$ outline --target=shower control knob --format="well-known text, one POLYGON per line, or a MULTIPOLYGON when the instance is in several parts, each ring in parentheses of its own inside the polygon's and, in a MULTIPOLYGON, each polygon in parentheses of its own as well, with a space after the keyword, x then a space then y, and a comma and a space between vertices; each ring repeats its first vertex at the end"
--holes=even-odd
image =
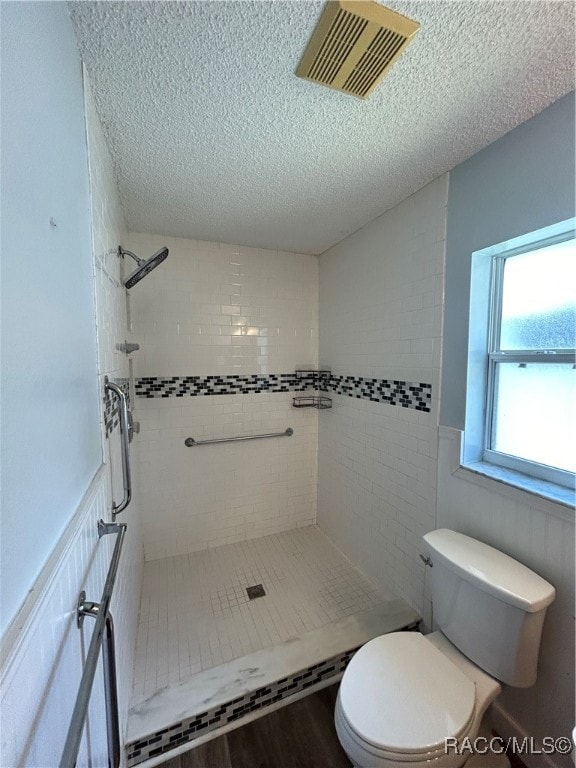
POLYGON ((134 421, 132 413, 129 409, 128 411, 128 430, 129 442, 132 442, 134 434, 140 434, 140 424, 138 421, 134 421))

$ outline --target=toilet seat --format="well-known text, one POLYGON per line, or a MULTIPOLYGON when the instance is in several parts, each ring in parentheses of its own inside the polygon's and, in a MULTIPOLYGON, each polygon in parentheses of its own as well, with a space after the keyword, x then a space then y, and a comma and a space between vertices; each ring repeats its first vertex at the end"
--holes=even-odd
MULTIPOLYGON (((463 761, 462 757, 452 753, 447 754, 443 744, 441 748, 431 751, 405 753, 391 752, 362 741, 359 737, 350 727, 342 713, 339 699, 337 699, 335 713, 335 723, 338 736, 347 753, 354 765, 362 766, 373 765, 379 768, 388 768, 392 766, 406 766, 406 768, 432 768, 452 768, 456 765, 460 765, 463 761)), ((462 737, 469 734, 463 733, 462 737)))
POLYGON ((340 725, 348 731, 348 736, 374 756, 399 762, 413 762, 445 756, 445 737, 461 738, 467 735, 475 721, 476 684, 420 633, 397 632, 377 637, 361 648, 352 659, 341 681, 338 704, 340 725))

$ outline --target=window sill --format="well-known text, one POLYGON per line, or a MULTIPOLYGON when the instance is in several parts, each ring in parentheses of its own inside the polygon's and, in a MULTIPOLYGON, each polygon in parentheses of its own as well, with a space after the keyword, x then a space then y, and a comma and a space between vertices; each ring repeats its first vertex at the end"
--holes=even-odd
POLYGON ((528 476, 514 470, 479 461, 459 465, 453 474, 458 477, 484 485, 491 485, 495 482, 509 487, 511 492, 524 502, 565 519, 574 520, 574 508, 575 494, 574 490, 549 482, 528 476))

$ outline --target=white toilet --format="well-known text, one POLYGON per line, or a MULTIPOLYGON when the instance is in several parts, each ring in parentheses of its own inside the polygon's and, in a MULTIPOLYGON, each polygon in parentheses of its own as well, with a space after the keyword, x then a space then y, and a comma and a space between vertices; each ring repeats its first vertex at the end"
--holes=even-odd
POLYGON ((476 767, 497 765, 494 754, 488 753, 484 759, 447 748, 445 739, 473 741, 478 735, 483 715, 502 689, 499 681, 517 687, 529 687, 535 683, 541 634, 546 608, 554 601, 555 589, 533 571, 497 550, 457 532, 441 529, 423 536, 432 564, 430 572, 434 619, 441 630, 426 636, 413 632, 397 632, 377 637, 366 644, 355 654, 343 675, 336 704, 335 721, 338 737, 353 765, 359 768, 458 768, 468 762, 476 767))

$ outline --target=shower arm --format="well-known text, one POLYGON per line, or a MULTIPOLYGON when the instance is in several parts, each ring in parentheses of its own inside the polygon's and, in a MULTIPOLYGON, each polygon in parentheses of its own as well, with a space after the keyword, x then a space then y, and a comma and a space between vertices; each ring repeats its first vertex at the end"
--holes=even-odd
POLYGON ((145 263, 146 259, 140 258, 132 252, 126 249, 122 248, 122 246, 118 246, 118 256, 122 258, 126 255, 130 256, 130 257, 136 261, 139 266, 145 263))

